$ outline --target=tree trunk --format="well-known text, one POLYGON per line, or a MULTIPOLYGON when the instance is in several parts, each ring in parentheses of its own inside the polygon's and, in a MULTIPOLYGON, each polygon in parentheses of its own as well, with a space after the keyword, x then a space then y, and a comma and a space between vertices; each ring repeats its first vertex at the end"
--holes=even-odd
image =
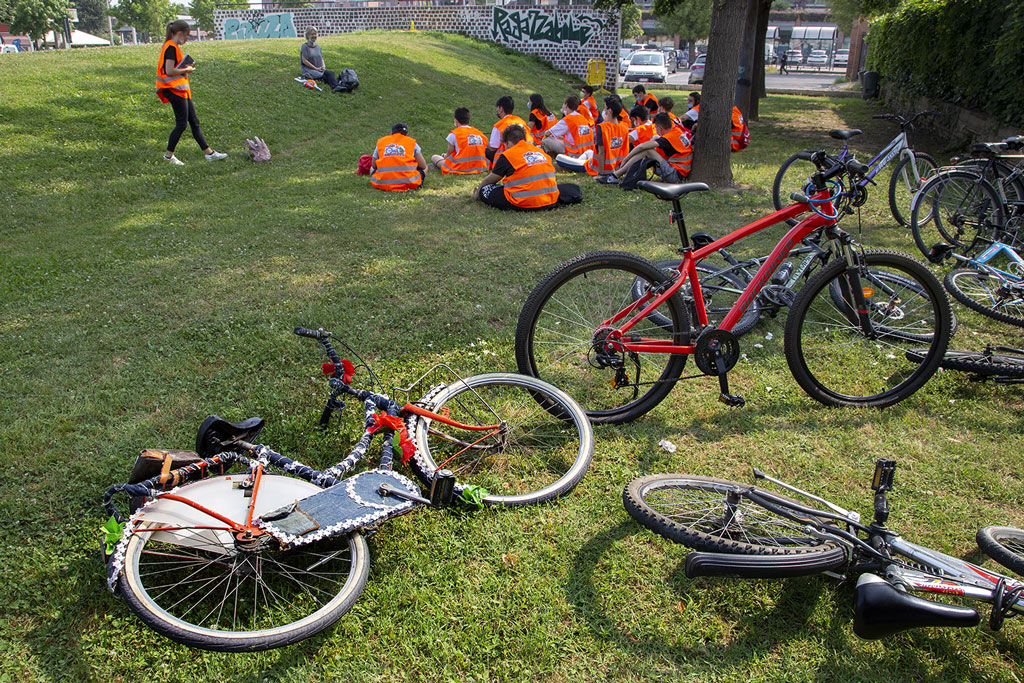
POLYGON ((759 100, 767 96, 765 84, 765 46, 767 29, 772 0, 757 0, 758 4, 756 34, 758 38, 755 50, 754 93, 752 98, 750 112, 743 112, 748 120, 759 120, 759 100))
POLYGON ((691 179, 707 183, 714 187, 730 187, 733 183, 730 161, 731 147, 730 142, 731 112, 736 93, 736 76, 739 63, 739 50, 743 35, 748 0, 714 0, 708 44, 707 64, 702 92, 700 115, 693 147, 694 155, 691 179))
POLYGON ((744 0, 744 6, 743 27, 739 53, 739 71, 736 90, 735 103, 745 115, 751 110, 754 97, 753 82, 755 63, 756 29, 759 0, 744 0))

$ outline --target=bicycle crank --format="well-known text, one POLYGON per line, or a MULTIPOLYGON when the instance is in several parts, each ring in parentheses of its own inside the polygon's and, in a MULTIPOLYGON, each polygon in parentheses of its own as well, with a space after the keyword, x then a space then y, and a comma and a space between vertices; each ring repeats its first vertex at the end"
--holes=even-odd
POLYGON ((743 406, 745 402, 742 397, 731 394, 728 385, 727 374, 739 360, 739 343, 733 334, 727 330, 708 328, 701 333, 696 342, 694 354, 694 360, 699 369, 706 375, 719 377, 720 387, 720 401, 732 407, 738 407, 743 406))

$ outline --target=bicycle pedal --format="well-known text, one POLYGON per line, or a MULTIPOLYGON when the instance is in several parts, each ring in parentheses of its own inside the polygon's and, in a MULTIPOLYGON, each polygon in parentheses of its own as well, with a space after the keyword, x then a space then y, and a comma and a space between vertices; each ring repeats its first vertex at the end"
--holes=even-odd
POLYGON ((731 407, 743 407, 745 404, 745 399, 740 396, 724 393, 720 393, 719 397, 719 401, 731 407))

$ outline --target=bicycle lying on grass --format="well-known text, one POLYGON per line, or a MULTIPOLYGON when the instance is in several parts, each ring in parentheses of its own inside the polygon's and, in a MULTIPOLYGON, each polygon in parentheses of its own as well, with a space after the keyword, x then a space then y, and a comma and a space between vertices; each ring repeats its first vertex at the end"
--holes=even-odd
POLYGON ((728 405, 743 405, 743 399, 730 393, 726 376, 741 357, 734 329, 798 243, 813 235, 829 242, 833 259, 812 276, 796 297, 785 327, 785 354, 792 374, 809 396, 829 406, 888 406, 905 399, 922 386, 935 371, 951 336, 951 309, 939 283, 926 267, 898 252, 861 249, 837 224, 861 200, 861 180, 868 168, 854 159, 840 161, 820 151, 813 156, 817 169, 810 181, 810 196, 793 193, 794 204, 700 247, 690 243, 679 202, 687 193, 707 190, 705 183, 667 184, 642 181, 637 187, 674 204, 669 220, 678 226, 683 258, 671 275, 644 258, 625 252, 599 252, 582 255, 563 263, 542 279, 527 298, 517 324, 515 344, 519 372, 546 379, 572 394, 594 422, 619 423, 637 419, 663 400, 680 378, 688 354, 704 375, 719 377, 720 399, 728 405), (709 316, 698 264, 713 253, 755 233, 810 211, 814 212, 789 229, 722 318, 709 316), (921 364, 905 359, 905 348, 927 346, 929 354, 921 364), (639 298, 634 288, 638 279, 649 284, 639 298), (680 293, 687 284, 692 306, 680 293), (697 318, 691 328, 690 307, 697 318), (849 190, 840 181, 847 176, 849 190))
MULTIPOLYGON (((1024 384, 1024 349, 999 345, 987 345, 983 351, 947 350, 940 364, 942 368, 969 373, 971 381, 992 381, 997 384, 1024 384)), ((911 359, 919 363, 923 352, 917 348, 906 352, 911 359)))
POLYGON ((583 478, 593 455, 593 429, 580 407, 563 392, 536 378, 504 373, 476 375, 437 386, 418 401, 401 405, 384 394, 352 387, 353 364, 337 356, 327 331, 296 328, 296 334, 318 340, 330 360, 322 367, 332 386, 320 423, 344 407, 340 397, 349 396, 364 404, 366 429, 346 459, 320 472, 253 442, 264 426, 258 417, 234 424, 211 415, 199 429, 195 462, 139 482, 112 486, 104 496, 104 506, 123 530, 108 521, 108 587, 119 591, 133 611, 155 631, 189 646, 222 651, 253 651, 285 646, 314 635, 337 621, 359 597, 368 576, 368 548, 361 531, 374 532, 383 521, 425 505, 442 508, 458 500, 471 504, 516 506, 548 502, 568 493, 583 478), (346 477, 364 457, 376 433, 384 435, 378 467, 346 477), (415 483, 392 469, 396 453, 429 489, 426 498, 415 483), (120 492, 142 504, 126 520, 113 497, 120 492), (228 474, 234 464, 243 471, 228 474))
POLYGON ((995 320, 1019 327, 1024 327, 1024 260, 1014 248, 1007 244, 976 237, 975 242, 988 242, 988 247, 976 257, 972 258, 955 253, 952 246, 940 243, 933 246, 929 253, 929 259, 936 264, 948 258, 952 258, 962 262, 969 267, 953 269, 946 274, 943 283, 956 300, 973 310, 995 320), (998 256, 1005 256, 1009 270, 1003 270, 990 264, 998 256))
MULTIPOLYGON (((965 627, 978 625, 981 616, 974 608, 927 600, 910 594, 914 592, 955 597, 992 605, 988 625, 997 631, 1007 617, 1024 614, 1024 582, 904 540, 898 533, 886 526, 890 508, 885 494, 892 489, 895 461, 877 460, 871 487, 875 492, 873 522, 861 524, 860 515, 754 470, 755 479, 768 481, 808 500, 808 504, 743 483, 683 474, 658 474, 632 480, 623 492, 624 507, 636 521, 668 539, 699 551, 687 554, 685 570, 687 577, 724 576, 747 578, 778 578, 827 573, 845 578, 857 575, 853 631, 863 639, 880 639, 904 630, 922 627, 965 627)), ((1018 574, 1024 573, 1024 531, 1008 527, 986 527, 977 532, 977 544, 987 556, 1018 574)))

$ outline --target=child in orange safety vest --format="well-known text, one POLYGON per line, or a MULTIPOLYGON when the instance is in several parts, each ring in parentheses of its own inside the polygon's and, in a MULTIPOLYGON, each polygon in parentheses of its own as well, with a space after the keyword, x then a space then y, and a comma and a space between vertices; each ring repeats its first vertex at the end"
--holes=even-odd
POLYGON ((373 187, 386 191, 404 191, 420 187, 424 179, 427 166, 419 146, 414 138, 408 136, 407 126, 403 123, 395 123, 392 128, 392 134, 379 139, 376 144, 370 169, 370 182, 373 187))
POLYGON ((455 128, 447 135, 448 150, 446 154, 432 156, 431 163, 444 174, 473 174, 486 172, 488 168, 487 158, 485 154, 487 139, 483 133, 470 125, 470 110, 465 107, 460 107, 454 110, 454 118, 455 128))

